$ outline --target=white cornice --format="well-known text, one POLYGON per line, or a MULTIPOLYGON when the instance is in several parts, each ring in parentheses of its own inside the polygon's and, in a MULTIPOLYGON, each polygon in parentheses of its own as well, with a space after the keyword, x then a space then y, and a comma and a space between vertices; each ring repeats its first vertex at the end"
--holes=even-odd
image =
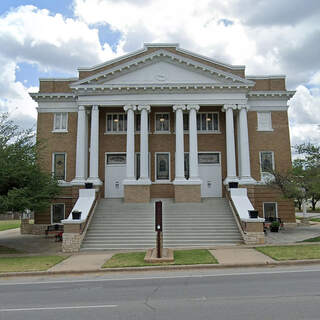
POLYGON ((286 75, 248 75, 244 78, 249 79, 259 80, 270 79, 285 79, 286 77, 286 75))
POLYGON ((76 81, 80 79, 75 77, 74 77, 72 78, 39 78, 39 81, 59 81, 57 82, 62 81, 76 81))
POLYGON ((73 93, 44 93, 41 92, 37 93, 29 93, 29 94, 33 100, 34 100, 37 102, 41 99, 46 99, 56 101, 61 101, 62 99, 74 101, 76 100, 76 95, 73 93))
POLYGON ((70 87, 75 88, 92 81, 100 81, 103 79, 107 79, 107 77, 113 77, 127 71, 131 68, 137 68, 137 66, 144 64, 149 61, 154 61, 154 59, 170 59, 170 60, 197 70, 197 71, 202 70, 201 71, 210 75, 216 75, 223 78, 227 80, 229 79, 234 82, 239 82, 247 85, 248 86, 254 86, 254 82, 228 72, 223 71, 219 69, 201 63, 188 58, 182 57, 178 55, 165 50, 159 50, 152 53, 136 59, 127 62, 112 68, 103 71, 73 83, 70 87))
POLYGON ((248 94, 249 97, 258 97, 262 98, 267 97, 279 97, 290 98, 294 95, 296 91, 250 91, 248 94))

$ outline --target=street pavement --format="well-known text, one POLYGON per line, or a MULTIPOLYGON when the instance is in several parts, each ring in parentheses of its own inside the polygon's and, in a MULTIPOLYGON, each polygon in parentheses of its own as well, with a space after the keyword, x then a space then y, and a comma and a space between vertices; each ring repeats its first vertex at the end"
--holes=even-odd
POLYGON ((0 280, 0 320, 69 319, 118 319, 176 319, 217 319, 221 320, 276 319, 286 320, 319 319, 320 287, 320 266, 309 267, 275 268, 235 270, 215 270, 179 272, 160 272, 148 275, 129 273, 102 277, 95 275, 78 278, 73 277, 32 279, 0 280))

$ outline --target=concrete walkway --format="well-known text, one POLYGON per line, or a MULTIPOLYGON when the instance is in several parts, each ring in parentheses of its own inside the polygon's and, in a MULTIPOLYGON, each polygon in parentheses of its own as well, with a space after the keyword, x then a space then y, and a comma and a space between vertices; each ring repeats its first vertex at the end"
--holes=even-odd
POLYGON ((210 251, 214 257, 218 260, 219 264, 237 265, 242 264, 265 264, 270 263, 275 261, 267 256, 251 248, 229 248, 227 249, 215 249, 210 251))

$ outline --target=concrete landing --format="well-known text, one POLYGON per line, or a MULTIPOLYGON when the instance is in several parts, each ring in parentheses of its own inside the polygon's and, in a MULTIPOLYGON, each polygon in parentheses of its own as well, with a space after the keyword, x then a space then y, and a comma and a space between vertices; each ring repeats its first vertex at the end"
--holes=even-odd
POLYGON ((219 249, 209 250, 217 260, 218 260, 219 264, 232 264, 236 265, 241 264, 253 264, 270 263, 275 261, 267 256, 255 250, 250 248, 246 249, 237 248, 231 249, 219 249))

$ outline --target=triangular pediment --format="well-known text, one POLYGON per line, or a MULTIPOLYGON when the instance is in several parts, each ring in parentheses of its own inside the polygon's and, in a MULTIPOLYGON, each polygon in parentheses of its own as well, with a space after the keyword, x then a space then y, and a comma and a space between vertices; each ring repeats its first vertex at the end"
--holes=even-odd
POLYGON ((200 85, 227 86, 229 85, 242 87, 245 86, 249 87, 254 85, 254 82, 248 80, 234 74, 214 68, 200 62, 189 59, 164 50, 159 50, 148 55, 119 64, 115 67, 104 70, 74 83, 71 87, 79 89, 86 87, 92 87, 97 86, 101 87, 153 85, 155 86, 186 85, 190 84, 195 85, 200 85))

